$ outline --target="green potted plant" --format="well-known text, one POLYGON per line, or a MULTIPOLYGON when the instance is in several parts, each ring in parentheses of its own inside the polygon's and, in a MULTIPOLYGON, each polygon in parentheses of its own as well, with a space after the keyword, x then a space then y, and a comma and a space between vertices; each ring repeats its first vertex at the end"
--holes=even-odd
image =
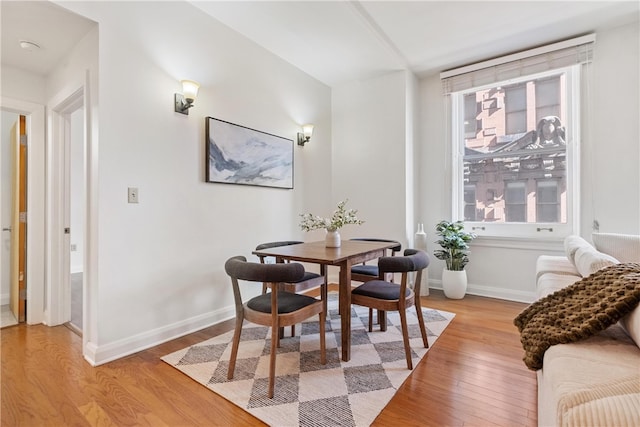
POLYGON ((477 237, 474 233, 471 233, 464 230, 464 223, 461 221, 452 222, 443 220, 436 225, 436 232, 440 239, 435 242, 444 249, 434 251, 434 255, 439 259, 445 261, 447 267, 443 271, 442 284, 445 295, 449 298, 458 299, 462 298, 466 294, 467 282, 466 272, 464 268, 469 261, 468 253, 470 249, 468 243, 477 237))

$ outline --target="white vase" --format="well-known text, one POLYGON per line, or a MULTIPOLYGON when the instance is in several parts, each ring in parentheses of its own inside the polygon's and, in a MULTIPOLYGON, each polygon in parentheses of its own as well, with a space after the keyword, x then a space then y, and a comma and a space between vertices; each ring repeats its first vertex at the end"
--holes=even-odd
MULTIPOLYGON (((423 223, 418 223, 418 229, 414 237, 414 248, 420 250, 427 252, 427 236, 425 232, 423 223)), ((420 292, 422 296, 429 296, 429 286, 428 269, 424 269, 422 273, 420 287, 420 292)), ((413 273, 411 277, 414 282, 418 274, 413 273)))
POLYGON ((465 270, 459 271, 455 271, 444 269, 442 275, 442 285, 445 296, 451 299, 461 299, 465 296, 467 287, 467 276, 465 270))
POLYGON ((338 231, 336 230, 327 230, 326 239, 326 244, 325 246, 329 248, 337 248, 341 246, 341 237, 338 231))
POLYGON ((417 249, 422 250, 426 252, 427 248, 427 236, 424 230, 424 227, 422 223, 419 223, 417 232, 415 233, 414 242, 414 248, 417 249))

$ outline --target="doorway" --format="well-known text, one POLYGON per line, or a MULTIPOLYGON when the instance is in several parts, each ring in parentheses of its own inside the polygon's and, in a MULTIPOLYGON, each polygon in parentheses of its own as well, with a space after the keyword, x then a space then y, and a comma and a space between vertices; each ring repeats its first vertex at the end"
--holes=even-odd
POLYGON ((0 327, 12 326, 25 321, 26 317, 26 203, 26 170, 27 166, 26 123, 26 117, 17 113, 2 111, 0 162, 0 174, 2 181, 0 196, 0 223, 2 227, 2 237, 0 251, 1 316, 0 321, 0 327))
POLYGON ((86 122, 85 91, 84 86, 67 95, 61 94, 60 101, 52 103, 50 117, 50 146, 48 164, 50 181, 49 216, 50 229, 48 245, 49 283, 47 299, 49 326, 64 324, 81 334, 85 326, 85 315, 86 287, 85 250, 87 238, 86 227, 86 164, 85 153, 87 129, 86 122))
POLYGON ((84 111, 81 103, 77 108, 69 113, 65 113, 69 129, 65 134, 66 165, 65 170, 65 187, 68 198, 65 202, 67 213, 66 217, 69 233, 69 244, 68 263, 69 271, 68 280, 70 304, 70 313, 68 326, 77 333, 81 334, 83 325, 83 294, 84 272, 84 245, 85 227, 83 211, 85 188, 83 175, 84 167, 84 111))

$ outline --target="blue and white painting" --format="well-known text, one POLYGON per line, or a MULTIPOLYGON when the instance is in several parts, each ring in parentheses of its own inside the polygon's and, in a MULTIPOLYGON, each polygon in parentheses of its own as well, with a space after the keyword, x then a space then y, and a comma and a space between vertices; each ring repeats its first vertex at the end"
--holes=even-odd
POLYGON ((289 189, 293 188, 293 140, 262 132, 207 116, 206 129, 207 146, 206 153, 207 162, 206 169, 206 182, 252 185, 285 188, 289 189))

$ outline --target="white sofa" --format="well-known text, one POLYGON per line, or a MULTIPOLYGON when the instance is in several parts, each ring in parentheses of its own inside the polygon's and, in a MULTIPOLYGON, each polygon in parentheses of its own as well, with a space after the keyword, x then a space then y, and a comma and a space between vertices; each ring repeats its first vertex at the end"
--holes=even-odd
MULTIPOLYGON (((615 325, 583 341, 552 346, 544 353, 543 368, 537 371, 538 391, 538 426, 640 426, 640 306, 615 325)), ((577 235, 565 238, 565 256, 539 256, 536 266, 537 279, 536 287, 537 297, 541 298, 557 290, 561 289, 602 268, 615 263, 640 262, 640 236, 605 233, 593 233, 593 245, 577 235)))

